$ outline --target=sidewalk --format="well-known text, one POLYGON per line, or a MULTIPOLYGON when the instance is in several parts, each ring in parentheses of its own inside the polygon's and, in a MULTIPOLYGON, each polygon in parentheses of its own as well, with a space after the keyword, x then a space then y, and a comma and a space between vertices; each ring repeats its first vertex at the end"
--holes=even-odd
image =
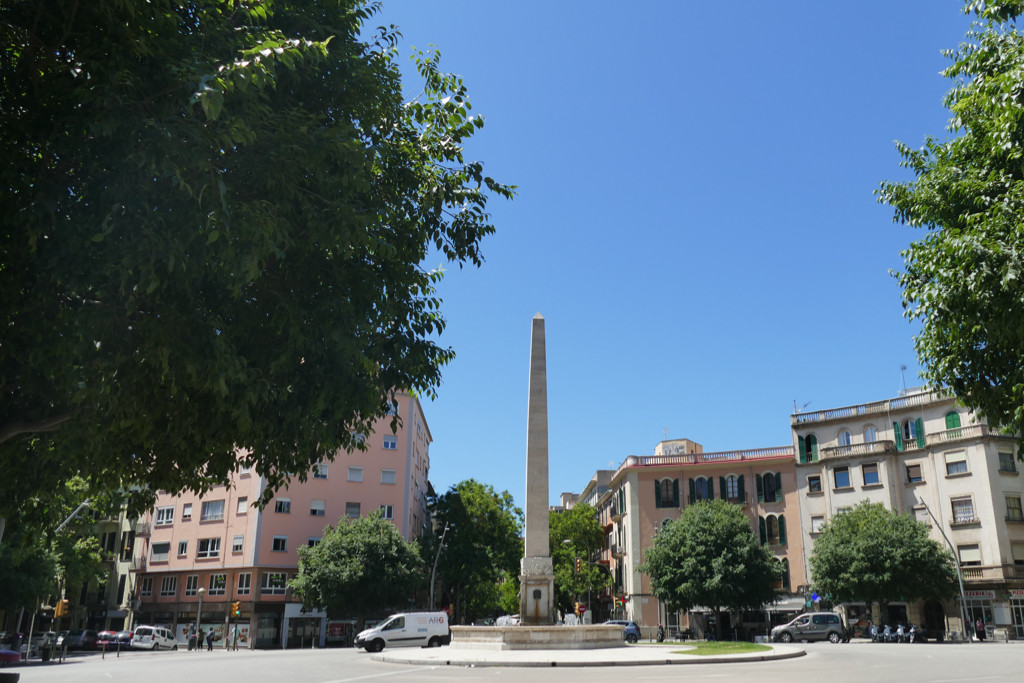
POLYGON ((632 645, 620 648, 581 650, 494 650, 462 649, 452 646, 436 648, 407 648, 387 649, 371 656, 378 661, 418 665, 436 665, 494 667, 590 667, 657 665, 706 664, 767 661, 800 657, 807 653, 798 645, 771 644, 772 651, 755 653, 715 656, 686 655, 685 650, 693 646, 679 645, 632 645))

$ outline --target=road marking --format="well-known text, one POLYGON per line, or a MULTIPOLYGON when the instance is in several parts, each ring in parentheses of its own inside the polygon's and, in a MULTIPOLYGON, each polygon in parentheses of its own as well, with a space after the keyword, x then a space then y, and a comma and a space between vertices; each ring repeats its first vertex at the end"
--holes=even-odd
POLYGON ((367 675, 358 677, 342 679, 336 679, 328 681, 324 681, 321 683, 348 683, 354 681, 360 681, 418 672, 435 669, 438 668, 435 666, 424 666, 411 669, 398 671, 391 671, 378 674, 367 675))

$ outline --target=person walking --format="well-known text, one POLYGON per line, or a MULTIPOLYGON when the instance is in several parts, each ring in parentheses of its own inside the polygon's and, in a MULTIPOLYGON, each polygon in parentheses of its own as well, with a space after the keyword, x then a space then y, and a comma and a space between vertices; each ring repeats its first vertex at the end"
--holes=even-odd
POLYGON ((213 651, 213 646, 214 638, 215 634, 213 628, 210 628, 207 633, 206 639, 208 651, 213 651))
POLYGON ((198 631, 197 638, 196 647, 197 651, 201 651, 203 644, 205 636, 205 631, 200 627, 198 631))
POLYGON ((986 637, 985 626, 984 622, 979 618, 976 622, 975 626, 976 630, 976 634, 978 638, 979 642, 984 642, 986 637))
POLYGON ((189 625, 187 636, 187 645, 189 651, 193 650, 196 646, 196 632, 195 623, 189 625))

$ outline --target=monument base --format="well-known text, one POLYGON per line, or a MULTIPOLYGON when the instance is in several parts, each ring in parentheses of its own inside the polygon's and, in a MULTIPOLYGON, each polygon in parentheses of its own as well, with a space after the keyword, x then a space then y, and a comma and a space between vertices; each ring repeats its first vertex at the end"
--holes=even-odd
POLYGON ((521 561, 520 614, 521 624, 525 626, 546 626, 555 624, 554 582, 553 560, 549 557, 524 557, 521 561))
POLYGON ((485 626, 451 626, 452 638, 451 647, 461 649, 496 650, 573 650, 615 648, 625 646, 622 626, 613 625, 557 626, 520 626, 503 627, 485 626))

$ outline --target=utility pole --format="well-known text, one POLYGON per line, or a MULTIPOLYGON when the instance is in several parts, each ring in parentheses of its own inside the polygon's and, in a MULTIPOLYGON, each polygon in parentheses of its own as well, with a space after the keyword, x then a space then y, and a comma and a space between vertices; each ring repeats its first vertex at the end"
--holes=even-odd
POLYGON ((434 592, 435 590, 435 580, 436 570, 440 555, 444 547, 445 537, 449 527, 448 521, 446 522, 440 541, 438 550, 435 557, 432 568, 431 577, 430 590, 429 607, 432 612, 435 608, 434 592))

